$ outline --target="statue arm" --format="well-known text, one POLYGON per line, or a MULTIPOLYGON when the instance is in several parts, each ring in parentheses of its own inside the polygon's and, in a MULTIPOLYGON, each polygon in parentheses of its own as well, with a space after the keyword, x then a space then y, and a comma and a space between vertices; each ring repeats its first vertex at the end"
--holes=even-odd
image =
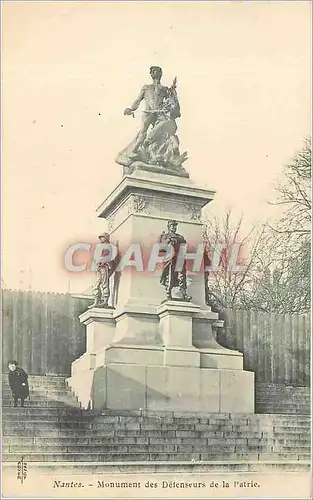
POLYGON ((133 111, 137 110, 141 102, 144 98, 145 92, 145 85, 141 90, 138 97, 134 102, 130 108, 131 111, 133 111))

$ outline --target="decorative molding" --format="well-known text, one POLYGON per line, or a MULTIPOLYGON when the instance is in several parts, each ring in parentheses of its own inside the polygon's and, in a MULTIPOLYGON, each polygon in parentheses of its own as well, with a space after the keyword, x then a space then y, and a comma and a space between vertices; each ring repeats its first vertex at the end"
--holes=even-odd
POLYGON ((111 233, 114 229, 114 220, 113 218, 109 220, 108 223, 108 232, 111 233))
POLYGON ((190 203, 186 204, 185 203, 185 208, 186 208, 189 214, 191 220, 195 220, 200 221, 201 215, 201 208, 198 206, 194 204, 188 204, 190 203))
POLYGON ((148 213, 147 207, 148 207, 150 200, 147 198, 148 197, 135 195, 132 199, 133 203, 132 204, 133 211, 136 213, 148 213))
POLYGON ((174 219, 180 222, 190 222, 201 224, 201 205, 196 203, 186 203, 186 199, 180 199, 174 193, 160 196, 156 193, 150 196, 139 193, 139 194, 132 193, 108 218, 108 231, 111 233, 125 220, 131 215, 135 215, 156 217, 169 220, 170 219, 174 219))

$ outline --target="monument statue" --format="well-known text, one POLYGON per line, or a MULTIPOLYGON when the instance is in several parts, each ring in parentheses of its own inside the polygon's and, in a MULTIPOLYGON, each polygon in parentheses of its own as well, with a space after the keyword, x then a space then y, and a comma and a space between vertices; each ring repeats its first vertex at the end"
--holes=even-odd
POLYGON ((175 270, 176 266, 179 249, 181 244, 186 244, 186 241, 184 237, 176 232, 178 224, 174 219, 167 222, 168 231, 162 233, 158 241, 163 244, 172 246, 173 250, 172 257, 164 263, 160 281, 161 284, 165 287, 168 299, 172 299, 172 292, 173 288, 177 287, 179 288, 180 296, 176 298, 180 300, 190 301, 191 298, 187 294, 186 261, 184 261, 183 266, 181 270, 175 270))
MULTIPOLYGON (((94 302, 90 307, 101 307, 105 308, 108 307, 108 303, 110 296, 110 278, 113 273, 115 269, 115 261, 105 262, 100 259, 97 264, 97 279, 95 284, 93 288, 94 302)), ((104 233, 99 236, 100 242, 104 244, 106 243, 110 243, 110 237, 108 233, 104 233)))
POLYGON ((132 171, 136 166, 146 168, 151 170, 153 165, 157 171, 162 171, 178 175, 188 174, 182 165, 187 160, 187 153, 180 154, 179 147, 179 140, 176 134, 177 129, 176 118, 180 117, 180 107, 176 90, 177 79, 175 78, 171 87, 169 88, 161 84, 162 70, 159 66, 151 66, 150 73, 153 83, 143 86, 138 97, 130 108, 124 109, 124 115, 129 115, 134 117, 134 111, 138 109, 141 101, 145 101, 145 108, 143 114, 141 128, 132 142, 117 155, 116 162, 132 171))

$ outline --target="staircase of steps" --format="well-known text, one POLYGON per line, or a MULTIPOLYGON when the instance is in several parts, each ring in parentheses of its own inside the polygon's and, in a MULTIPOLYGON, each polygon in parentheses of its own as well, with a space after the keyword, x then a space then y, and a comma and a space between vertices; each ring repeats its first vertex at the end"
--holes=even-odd
POLYGON ((256 411, 259 413, 280 413, 309 415, 311 406, 310 388, 306 387, 298 387, 282 385, 273 385, 258 383, 260 384, 256 384, 256 411))
POLYGON ((247 464, 253 462, 266 463, 270 466, 308 469, 310 462, 310 417, 306 415, 271 415, 267 414, 243 415, 145 411, 104 411, 100 414, 93 414, 89 411, 82 410, 67 385, 64 377, 48 376, 29 376, 31 399, 25 402, 26 408, 14 408, 8 385, 4 377, 2 397, 3 445, 2 450, 4 462, 16 464, 22 457, 29 463, 102 463, 129 462, 145 463, 149 462, 186 463, 210 463, 215 462, 247 464))
MULTIPOLYGON (((25 400, 25 406, 28 408, 75 408, 80 409, 80 405, 77 399, 73 394, 67 384, 65 377, 57 376, 39 376, 30 375, 29 379, 30 399, 25 400)), ((13 405, 13 401, 11 391, 9 387, 7 374, 2 376, 3 383, 2 386, 2 402, 4 409, 13 405)))

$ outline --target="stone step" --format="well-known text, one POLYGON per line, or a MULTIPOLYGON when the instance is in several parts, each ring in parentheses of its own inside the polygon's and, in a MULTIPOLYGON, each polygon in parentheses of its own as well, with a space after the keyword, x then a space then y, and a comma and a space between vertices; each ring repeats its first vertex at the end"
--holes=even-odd
POLYGON ((77 429, 81 429, 83 430, 88 429, 92 430, 92 424, 89 422, 78 422, 69 420, 67 421, 45 421, 44 423, 40 420, 33 420, 27 423, 27 428, 25 423, 19 422, 2 422, 3 433, 12 433, 12 431, 21 432, 28 434, 30 430, 38 430, 39 428, 44 432, 50 429, 58 429, 62 430, 77 429))
POLYGON ((310 400, 310 391, 302 391, 304 392, 299 392, 295 394, 286 392, 282 393, 271 393, 270 396, 267 394, 257 394, 256 396, 256 400, 257 402, 262 401, 267 402, 265 401, 272 402, 274 397, 277 401, 284 401, 282 402, 291 401, 295 401, 310 400))
MULTIPOLYGON (((49 399, 51 399, 54 397, 64 397, 69 396, 75 399, 75 397, 70 390, 42 390, 44 389, 33 390, 33 388, 30 388, 30 397, 45 397, 49 399)), ((2 400, 8 400, 12 398, 12 391, 6 390, 7 391, 2 391, 2 400)))
POLYGON ((282 401, 286 402, 287 401, 296 401, 309 400, 310 398, 310 391, 306 392, 290 393, 286 392, 282 393, 260 394, 256 394, 256 401, 269 401, 267 402, 278 401, 276 402, 282 401))
POLYGON ((295 438, 291 442, 286 439, 285 435, 271 436, 271 438, 258 437, 254 438, 242 438, 240 434, 226 438, 209 434, 204 435, 200 434, 196 435, 183 433, 182 431, 148 431, 144 433, 137 431, 127 431, 113 430, 100 433, 95 433, 90 425, 69 426, 60 424, 43 428, 21 428, 17 430, 14 426, 4 427, 3 431, 4 441, 7 436, 12 436, 28 438, 36 437, 40 438, 59 437, 69 437, 69 439, 78 438, 94 438, 97 440, 106 440, 110 438, 125 439, 134 441, 138 438, 148 439, 152 442, 157 443, 158 441, 165 442, 169 442, 173 440, 178 443, 181 442, 197 442, 220 443, 226 440, 230 443, 235 444, 255 445, 260 443, 265 442, 271 445, 278 444, 282 446, 289 443, 296 446, 303 443, 307 444, 309 440, 295 438))
POLYGON ((306 432, 310 433, 310 428, 308 427, 300 428, 296 426, 294 427, 281 427, 275 426, 273 429, 273 434, 276 435, 280 435, 284 434, 288 435, 290 434, 297 435, 301 435, 306 432))
MULTIPOLYGON (((117 425, 119 429, 136 430, 143 432, 151 430, 170 431, 179 431, 192 434, 200 433, 213 432, 219 431, 233 433, 242 433, 242 427, 235 425, 224 426, 210 425, 210 426, 182 424, 170 424, 162 423, 158 425, 141 423, 110 423, 104 422, 102 423, 93 424, 93 429, 96 431, 100 431, 106 429, 114 429, 117 425)), ((283 433, 293 432, 297 434, 309 431, 309 426, 305 425, 301 426, 299 425, 295 426, 287 425, 272 426, 257 428, 250 428, 252 432, 283 433)))
POLYGON ((311 439, 309 434, 301 436, 300 436, 296 438, 289 438, 283 437, 273 439, 274 443, 283 444, 289 445, 306 444, 310 446, 311 442, 311 439))
POLYGON ((262 382, 256 382, 256 387, 259 391, 261 389, 273 392, 274 391, 278 392, 283 391, 289 391, 293 392, 304 391, 304 392, 309 390, 309 389, 306 385, 276 384, 270 384, 262 382))
MULTIPOLYGON (((38 392, 36 391, 48 392, 52 391, 59 392, 66 392, 71 391, 71 389, 68 385, 64 384, 54 384, 50 385, 44 384, 34 384, 30 381, 28 381, 28 383, 30 391, 33 391, 38 392)), ((10 392, 11 390, 10 386, 7 384, 8 385, 3 384, 2 387, 2 393, 5 394, 10 392)))
MULTIPOLYGON (((84 415, 86 414, 74 415, 71 413, 63 415, 58 415, 48 414, 42 415, 35 413, 27 421, 28 426, 32 426, 36 425, 45 426, 52 422, 66 421, 69 423, 74 425, 83 421, 92 422, 92 426, 95 431, 108 430, 139 430, 143 432, 151 430, 175 431, 204 432, 220 430, 227 430, 229 431, 234 430, 240 432, 240 428, 229 426, 221 426, 217 427, 214 425, 207 425, 179 423, 174 423, 170 424, 164 423, 154 424, 142 422, 122 422, 118 420, 112 420, 104 421, 101 423, 94 423, 92 416, 84 415)), ((16 412, 4 419, 3 424, 8 425, 13 423, 25 425, 21 420, 22 415, 26 416, 23 409, 16 409, 16 412)), ((282 430, 288 429, 292 429, 295 427, 281 427, 282 430)), ((275 430, 281 429, 277 427, 272 428, 275 430)), ((300 431, 299 427, 296 428, 300 431)))
POLYGON ((266 413, 271 410, 271 413, 282 414, 282 413, 290 415, 295 414, 293 415, 300 414, 309 415, 310 413, 310 404, 309 402, 306 404, 288 406, 290 405, 273 405, 263 404, 265 405, 257 404, 256 407, 256 411, 259 413, 266 413))
MULTIPOLYGON (((310 426, 306 424, 300 425, 302 424, 298 424, 294 423, 290 425, 281 425, 277 424, 272 426, 259 426, 258 428, 254 427, 250 428, 254 430, 252 431, 257 431, 257 430, 267 432, 270 430, 276 432, 298 432, 300 433, 308 431, 310 428, 310 426)), ((229 430, 236 431, 240 432, 241 430, 240 426, 235 425, 230 429, 226 429, 224 430, 229 430)))
POLYGON ((277 384, 262 382, 256 382, 256 386, 258 389, 263 388, 264 388, 272 390, 293 390, 291 391, 298 390, 308 390, 308 387, 305 385, 293 385, 288 383, 284 384, 277 384))
MULTIPOLYGON (((40 437, 50 439, 51 437, 55 438, 62 437, 68 437, 69 439, 76 438, 88 437, 92 437, 96 436, 92 430, 91 427, 87 428, 81 427, 72 428, 52 426, 48 427, 40 428, 37 427, 30 429, 26 427, 22 428, 16 429, 16 426, 11 426, 11 428, 3 428, 3 438, 14 435, 18 438, 31 438, 40 437)), ((114 433, 115 432, 111 431, 107 433, 103 433, 101 437, 114 437, 114 433)))
POLYGON ((260 402, 256 403, 256 408, 261 408, 262 410, 263 408, 266 413, 271 412, 271 414, 274 409, 277 413, 281 413, 290 414, 290 411, 298 412, 300 414, 303 412, 308 412, 306 411, 310 409, 310 401, 306 401, 308 402, 302 400, 301 402, 295 403, 290 403, 292 402, 286 403, 280 403, 282 402, 276 403, 265 403, 267 402, 262 403, 260 402))
MULTIPOLYGON (((40 437, 18 437, 14 435, 5 435, 3 441, 4 445, 27 446, 39 446, 48 445, 54 446, 59 445, 63 446, 80 445, 104 445, 123 444, 134 445, 141 444, 162 445, 166 444, 177 445, 187 445, 198 446, 225 443, 235 445, 251 445, 250 441, 242 438, 228 439, 219 438, 197 439, 186 439, 173 437, 170 439, 164 437, 158 438, 113 436, 115 437, 96 437, 91 434, 89 437, 80 434, 78 437, 63 436, 53 437, 44 436, 40 437)), ((311 441, 309 437, 304 437, 301 439, 280 439, 278 440, 261 438, 259 441, 261 445, 265 445, 269 447, 279 446, 281 448, 285 446, 287 447, 300 448, 305 447, 310 448, 311 441)), ((253 446, 256 443, 252 442, 253 446)))
MULTIPOLYGON (((68 472, 70 467, 72 474, 96 475, 102 475, 110 473, 140 473, 138 474, 162 472, 162 474, 167 473, 207 473, 242 472, 272 472, 278 469, 288 473, 310 471, 311 465, 309 460, 297 460, 297 461, 286 459, 262 461, 264 460, 253 461, 251 460, 240 461, 227 459, 228 460, 198 461, 155 461, 119 462, 73 462, 69 461, 63 462, 28 462, 28 472, 41 470, 48 471, 52 474, 68 472)), ((16 472, 16 464, 11 462, 2 463, 2 468, 9 471, 16 472)))
MULTIPOLYGON (((42 470, 53 475, 67 473, 70 467, 72 474, 89 475, 102 475, 116 473, 120 474, 125 473, 129 474, 134 473, 145 474, 162 473, 201 473, 206 472, 214 473, 245 472, 247 471, 260 473, 277 472, 277 469, 286 472, 310 472, 310 461, 304 460, 293 461, 288 459, 272 460, 265 461, 261 460, 255 461, 249 460, 241 461, 228 459, 225 461, 220 460, 208 461, 166 461, 142 461, 132 462, 128 461, 122 462, 73 462, 69 461, 63 462, 28 462, 27 466, 29 473, 37 472, 42 470)), ((16 473, 16 464, 13 462, 3 462, 1 468, 11 472, 16 473)))
MULTIPOLYGON (((49 378, 48 377, 34 378, 34 376, 30 375, 28 375, 28 383, 34 386, 35 387, 69 387, 69 386, 66 379, 61 377, 49 378)), ((2 383, 2 387, 4 388, 8 388, 10 387, 9 383, 8 374, 3 375, 2 383)))
MULTIPOLYGON (((37 399, 25 400, 25 404, 24 408, 51 408, 55 407, 70 408, 81 408, 80 403, 77 401, 71 400, 67 401, 61 400, 52 400, 48 401, 44 399, 40 399, 36 398, 37 399)), ((2 407, 4 412, 10 408, 14 409, 13 403, 13 399, 9 402, 2 403, 2 407)), ((18 410, 13 410, 18 412, 21 408, 19 402, 18 410)))
POLYGON ((294 408, 308 407, 306 406, 310 404, 310 399, 305 396, 297 399, 288 398, 284 399, 277 397, 277 399, 265 400, 260 400, 256 401, 256 405, 259 406, 261 405, 266 406, 269 408, 272 407, 279 407, 283 408, 284 407, 289 408, 296 407, 294 408))
POLYGON ((265 453, 289 453, 293 454, 306 453, 310 452, 309 448, 304 446, 295 448, 293 447, 276 448, 262 444, 252 446, 248 446, 244 444, 238 444, 236 445, 224 443, 194 445, 182 443, 183 444, 173 444, 170 442, 158 444, 142 444, 138 443, 126 444, 117 443, 113 444, 66 444, 56 444, 52 445, 49 443, 41 446, 37 445, 27 445, 3 444, 2 453, 15 453, 26 454, 35 452, 39 454, 64 453, 126 453, 130 452, 143 453, 177 453, 209 453, 213 455, 219 454, 220 452, 233 454, 238 452, 243 454, 252 452, 265 453))
MULTIPOLYGON (((276 424, 291 425, 297 424, 298 425, 310 425, 310 418, 306 415, 299 417, 291 418, 285 415, 279 415, 273 416, 270 420, 265 414, 264 417, 257 420, 241 420, 235 417, 230 419, 219 419, 215 417, 211 417, 205 420, 203 419, 199 420, 191 418, 168 418, 170 417, 163 418, 159 418, 146 416, 142 417, 131 417, 120 416, 119 418, 127 422, 135 422, 158 423, 170 424, 175 423, 201 426, 214 425, 225 426, 236 425, 241 427, 250 426, 258 427, 267 426, 271 426, 276 424)), ((95 423, 100 423, 110 416, 100 416, 102 417, 95 416, 95 423)))
MULTIPOLYGON (((121 416, 113 416, 107 415, 99 417, 93 417, 93 425, 95 430, 100 430, 109 424, 113 424, 132 429, 136 429, 149 430, 158 428, 168 430, 182 430, 226 432, 232 433, 237 431, 243 434, 259 433, 262 432, 265 434, 274 431, 289 431, 289 430, 302 432, 310 429, 310 419, 299 418, 294 420, 285 418, 273 419, 270 421, 266 421, 261 424, 241 424, 227 420, 216 424, 214 419, 210 419, 205 423, 200 423, 183 419, 157 419, 149 417, 142 417, 132 418, 121 416)), ((36 407, 28 406, 15 408, 12 406, 3 407, 3 419, 17 420, 28 416, 33 418, 40 417, 44 421, 44 415, 50 416, 59 414, 68 415, 75 415, 80 418, 81 415, 89 415, 92 419, 92 413, 85 410, 81 410, 76 406, 65 406, 59 405, 53 406, 57 402, 52 402, 52 406, 36 407)))
POLYGON ((310 404, 310 400, 311 399, 303 397, 305 398, 299 398, 299 400, 293 400, 289 399, 283 400, 280 399, 276 401, 275 400, 271 401, 265 401, 259 400, 256 402, 256 406, 263 406, 269 408, 273 407, 290 409, 294 408, 296 409, 301 408, 305 408, 310 404))
MULTIPOLYGON (((311 413, 309 408, 305 409, 306 408, 302 409, 301 408, 301 413, 309 415, 311 413)), ((298 410, 292 409, 287 411, 286 412, 286 413, 293 414, 293 413, 296 414, 298 413, 298 410)), ((281 413, 281 409, 272 409, 272 413, 274 414, 277 413, 281 413)), ((262 413, 262 408, 257 408, 255 409, 259 412, 257 413, 262 413)), ((268 407, 266 407, 266 411, 268 411, 268 407)))
MULTIPOLYGON (((67 380, 68 375, 38 375, 28 374, 29 381, 30 380, 31 380, 35 383, 43 383, 43 382, 48 384, 51 383, 66 383, 66 378, 67 380)), ((2 374, 3 380, 4 383, 8 383, 6 378, 4 378, 8 376, 8 372, 2 374)))
POLYGON ((2 407, 2 420, 6 420, 17 417, 23 418, 27 417, 36 417, 41 418, 44 420, 46 416, 71 416, 75 418, 87 417, 92 418, 91 414, 80 409, 76 407, 60 406, 53 406, 51 407, 23 407, 25 408, 17 407, 18 408, 10 407, 8 408, 2 407))
POLYGON ((59 406, 45 407, 27 407, 29 406, 23 408, 21 407, 16 408, 12 407, 2 407, 2 419, 11 419, 11 417, 19 416, 25 418, 33 417, 37 416, 42 418, 46 415, 68 415, 80 417, 82 415, 88 416, 92 417, 91 413, 76 407, 59 406))
POLYGON ((300 403, 294 404, 290 404, 290 402, 285 404, 277 403, 278 404, 272 403, 259 403, 261 402, 256 403, 256 408, 260 408, 264 409, 265 413, 271 412, 271 414, 274 409, 277 413, 284 413, 288 415, 290 411, 298 412, 300 414, 304 411, 306 412, 310 407, 310 403, 309 401, 307 402, 303 401, 300 403))
MULTIPOLYGON (((244 462, 251 460, 268 460, 310 460, 310 453, 300 454, 276 453, 259 453, 255 452, 249 453, 224 453, 220 452, 214 453, 146 453, 134 453, 126 452, 124 453, 73 453, 54 453, 48 454, 32 453, 28 453, 22 456, 26 462, 56 462, 60 461, 87 462, 108 462, 112 461, 116 462, 149 461, 173 461, 177 462, 182 461, 191 461, 230 460, 235 460, 244 462)), ((1 456, 3 461, 17 463, 21 458, 21 453, 5 453, 1 456)))
MULTIPOLYGON (((265 414, 260 415, 256 414, 213 414, 182 413, 178 412, 170 413, 154 413, 146 411, 133 416, 133 417, 144 416, 152 418, 158 418, 163 420, 174 419, 182 419, 188 421, 195 421, 199 423, 207 423, 208 421, 214 423, 223 423, 236 422, 241 425, 264 424, 281 421, 282 419, 288 421, 302 421, 307 422, 311 419, 306 415, 293 415, 283 414, 279 415, 265 414)), ((108 414, 107 412, 102 414, 108 414)))
MULTIPOLYGON (((110 445, 117 444, 149 444, 149 438, 141 437, 133 438, 107 437, 95 437, 90 434, 88 438, 84 435, 80 435, 77 437, 71 437, 66 435, 55 437, 20 437, 5 435, 2 443, 6 445, 31 446, 43 446, 44 444, 48 444, 54 446, 59 444, 63 446, 84 445, 99 445, 106 444, 110 445)), ((166 439, 157 441, 150 444, 158 444, 167 443, 166 439)), ((183 442, 181 439, 172 443, 175 444, 183 442)), ((194 444, 203 444, 203 440, 199 440, 199 442, 194 444)))
POLYGON ((149 414, 140 416, 136 416, 114 415, 106 414, 99 416, 95 416, 94 421, 96 423, 100 423, 107 420, 109 418, 119 418, 120 421, 141 423, 142 422, 155 424, 162 423, 170 423, 168 424, 176 423, 192 425, 208 425, 212 424, 217 425, 237 425, 241 427, 247 426, 251 427, 251 425, 257 426, 262 425, 285 424, 289 425, 291 423, 304 424, 306 425, 310 423, 310 419, 305 416, 298 416, 295 418, 290 418, 285 415, 273 417, 269 419, 263 418, 257 418, 258 416, 242 418, 234 415, 230 418, 222 418, 215 415, 209 415, 207 419, 191 416, 193 417, 173 416, 150 416, 149 414))
POLYGON ((65 421, 74 424, 80 422, 92 422, 92 416, 84 413, 78 413, 79 409, 73 409, 72 411, 68 411, 68 409, 63 410, 59 408, 55 409, 57 413, 53 412, 53 409, 40 413, 36 411, 36 413, 30 413, 30 409, 27 410, 23 408, 21 409, 17 408, 16 411, 9 414, 3 415, 2 422, 3 420, 3 424, 9 424, 13 422, 21 423, 21 417, 23 417, 27 423, 27 425, 41 424, 42 423, 65 421))
MULTIPOLYGON (((80 407, 80 403, 76 399, 69 397, 64 397, 64 396, 49 398, 44 398, 36 396, 37 397, 29 398, 25 399, 24 403, 25 407, 37 407, 41 405, 47 407, 56 405, 56 404, 68 406, 80 407)), ((8 400, 2 400, 2 406, 5 408, 14 407, 14 401, 13 397, 8 400)), ((18 402, 19 406, 20 408, 20 402, 18 402)))
POLYGON ((23 453, 25 461, 39 463, 101 463, 112 464, 118 461, 127 464, 134 462, 150 463, 154 461, 170 463, 192 463, 210 461, 228 463, 234 460, 238 466, 245 467, 247 462, 262 460, 280 463, 289 462, 285 467, 302 468, 310 459, 310 419, 302 400, 295 397, 284 400, 279 406, 275 400, 269 407, 267 398, 261 399, 258 407, 266 411, 262 414, 222 414, 170 411, 166 412, 141 410, 122 411, 116 410, 103 410, 100 415, 81 410, 77 400, 66 383, 65 377, 41 376, 29 376, 31 399, 26 401, 26 408, 13 408, 11 390, 6 382, 3 387, 3 460, 16 464, 23 453), (287 414, 296 409, 299 413, 287 414), (274 410, 272 414, 268 413, 268 409, 274 410))
MULTIPOLYGON (((40 437, 49 439, 52 438, 60 438, 79 439, 86 438, 90 439, 93 438, 97 440, 105 440, 117 438, 133 440, 142 439, 161 439, 167 442, 174 438, 177 440, 186 440, 185 436, 176 435, 172 432, 166 434, 162 434, 159 432, 150 431, 144 435, 140 434, 128 433, 122 434, 111 431, 97 436, 91 429, 87 428, 78 428, 74 429, 70 428, 59 428, 55 427, 53 428, 40 430, 36 429, 27 429, 22 432, 13 434, 18 438, 31 438, 40 437)), ((6 436, 12 436, 13 429, 5 429, 3 435, 6 440, 6 436)), ((188 437, 192 442, 196 439, 200 439, 199 437, 189 436, 188 437)), ((205 439, 202 436, 201 440, 205 439)))

